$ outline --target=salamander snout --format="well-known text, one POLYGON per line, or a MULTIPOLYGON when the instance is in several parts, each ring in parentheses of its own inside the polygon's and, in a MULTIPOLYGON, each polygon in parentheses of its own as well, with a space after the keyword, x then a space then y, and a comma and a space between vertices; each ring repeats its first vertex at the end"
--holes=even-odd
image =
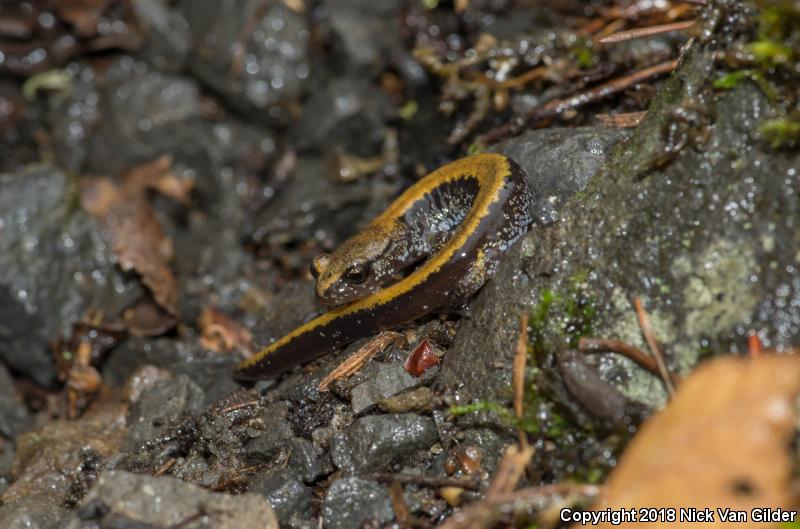
POLYGON ((369 295, 380 289, 381 284, 377 279, 369 263, 359 261, 343 262, 333 259, 329 255, 323 254, 314 258, 310 266, 311 275, 316 279, 315 295, 318 301, 323 304, 334 306, 346 304, 369 295))

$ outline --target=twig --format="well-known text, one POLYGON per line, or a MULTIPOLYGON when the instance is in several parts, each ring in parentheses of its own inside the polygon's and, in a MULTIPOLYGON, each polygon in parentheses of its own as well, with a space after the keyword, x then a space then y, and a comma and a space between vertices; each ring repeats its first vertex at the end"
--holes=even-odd
MULTIPOLYGON (((655 376, 661 376, 657 363, 654 357, 627 343, 621 340, 612 339, 588 338, 583 337, 579 341, 578 349, 584 353, 592 353, 613 352, 630 359, 655 376)), ((671 374, 672 384, 676 384, 681 380, 677 375, 671 374)))
POLYGON ((634 304, 641 329, 652 355, 654 356, 658 367, 659 373, 671 399, 675 398, 675 389, 661 351, 657 343, 647 314, 642 305, 640 298, 634 298, 634 304))
POLYGON ((334 381, 351 375, 359 370, 369 359, 392 343, 404 339, 404 336, 400 333, 389 331, 381 333, 363 346, 344 361, 326 376, 319 384, 319 391, 327 391, 329 385, 334 381))
POLYGON ((599 495, 600 487, 593 485, 562 483, 557 484, 526 488, 503 494, 474 503, 454 514, 439 527, 439 529, 485 529, 493 526, 498 519, 505 514, 522 511, 526 512, 535 509, 540 511, 556 503, 563 505, 590 504, 599 495))
POLYGON ((598 43, 603 44, 608 44, 621 42, 656 35, 673 31, 678 31, 690 28, 697 22, 694 20, 684 21, 639 28, 617 32, 598 39, 598 43))
POLYGON ((389 488, 389 494, 396 520, 401 529, 411 529, 411 515, 403 494, 403 488, 400 482, 394 481, 389 488))
POLYGON ((636 111, 636 112, 609 114, 598 114, 595 116, 602 124, 619 128, 627 128, 636 127, 646 115, 648 111, 636 111))
POLYGON ((748 348, 749 354, 752 358, 756 358, 762 356, 762 352, 763 348, 761 341, 757 334, 752 330, 748 337, 748 348))
POLYGON ((476 491, 480 488, 480 480, 469 478, 439 478, 412 474, 394 473, 373 473, 364 478, 384 483, 388 483, 397 482, 403 484, 414 484, 432 488, 455 487, 476 491))
MULTIPOLYGON (((513 362, 513 369, 512 380, 514 399, 514 410, 517 418, 522 418, 524 409, 525 372, 527 360, 528 342, 528 315, 526 310, 520 317, 520 330, 516 348, 516 353, 513 362)), ((520 446, 527 446, 527 437, 523 431, 519 429, 520 446)))
POLYGON ((527 465, 534 453, 535 449, 526 442, 522 445, 510 445, 506 450, 500 462, 496 473, 486 493, 486 499, 490 500, 496 497, 512 492, 516 487, 524 472, 527 465))
POLYGON ((256 405, 261 401, 257 400, 246 401, 228 406, 220 410, 220 414, 225 414, 244 408, 251 407, 256 405))
POLYGON ((264 463, 253 465, 236 471, 234 475, 219 482, 211 487, 210 491, 217 492, 228 489, 230 487, 246 480, 250 476, 248 475, 255 472, 269 467, 271 465, 264 463))
POLYGON ((503 125, 488 132, 483 138, 484 144, 491 144, 520 132, 527 126, 553 118, 565 111, 598 101, 620 92, 638 83, 673 71, 678 64, 678 60, 670 60, 634 72, 626 76, 612 80, 583 92, 567 98, 553 100, 540 107, 533 109, 525 115, 516 118, 503 125))
POLYGON ((173 467, 177 461, 177 459, 175 458, 170 458, 167 462, 160 467, 159 468, 154 474, 155 477, 160 476, 166 473, 169 469, 173 467))

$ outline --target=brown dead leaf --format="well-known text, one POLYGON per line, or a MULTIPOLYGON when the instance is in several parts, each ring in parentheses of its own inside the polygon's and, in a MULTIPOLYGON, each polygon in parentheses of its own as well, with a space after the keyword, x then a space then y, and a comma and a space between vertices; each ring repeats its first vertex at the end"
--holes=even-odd
POLYGON ((171 315, 177 315, 177 302, 178 288, 176 279, 169 265, 173 255, 173 248, 171 240, 167 238, 160 223, 151 207, 142 199, 122 203, 109 215, 114 236, 114 249, 121 268, 127 271, 132 270, 138 273, 158 304, 171 315))
POLYGON ((158 305, 149 299, 144 299, 135 306, 124 311, 122 317, 125 327, 132 335, 140 337, 149 337, 158 336, 173 328, 177 322, 176 317, 169 314, 158 305))
POLYGON ((201 345, 205 348, 219 353, 237 351, 247 352, 251 355, 255 352, 250 331, 237 321, 214 308, 206 307, 198 318, 198 325, 202 335, 200 341, 201 345))
POLYGON ((114 0, 61 0, 55 3, 58 14, 63 20, 71 24, 80 36, 85 37, 91 37, 97 34, 98 23, 100 18, 106 11, 114 0))
POLYGON ((127 194, 142 194, 146 189, 151 189, 185 206, 189 205, 191 192, 194 186, 194 180, 179 178, 173 171, 172 167, 173 161, 170 156, 164 155, 154 161, 142 164, 129 171, 124 178, 124 186, 127 194))
POLYGON ((142 165, 129 172, 124 179, 122 187, 107 178, 84 179, 81 186, 81 202, 84 209, 97 218, 110 234, 114 251, 118 259, 120 268, 138 273, 160 307, 173 317, 177 315, 178 284, 170 266, 173 255, 172 241, 165 234, 162 226, 145 196, 146 189, 155 189, 183 203, 187 203, 192 184, 182 182, 171 172, 171 158, 164 157, 142 165))
MULTIPOLYGON (((728 508, 748 512, 748 522, 735 524, 739 528, 764 527, 764 523, 753 523, 749 512, 756 507, 790 508, 796 506, 798 499, 791 494, 791 484, 793 455, 790 445, 796 425, 796 398, 800 389, 800 355, 767 355, 759 358, 727 357, 713 360, 698 368, 680 387, 676 397, 667 407, 645 423, 630 444, 610 478, 601 499, 591 510, 652 507, 712 509, 716 522, 703 524, 704 527, 724 526, 716 510, 728 508)), ((678 521, 672 527, 697 526, 678 521)))

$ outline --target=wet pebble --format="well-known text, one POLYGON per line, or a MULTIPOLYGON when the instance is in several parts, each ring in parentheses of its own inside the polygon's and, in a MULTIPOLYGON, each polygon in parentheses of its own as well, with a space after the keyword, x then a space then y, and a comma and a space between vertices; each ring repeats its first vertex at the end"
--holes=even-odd
POLYGON ((86 494, 69 523, 65 525, 66 529, 81 529, 100 526, 105 527, 112 523, 127 527, 171 527, 186 524, 200 513, 202 517, 200 523, 188 525, 223 529, 237 529, 243 527, 256 527, 266 529, 278 529, 278 523, 270 506, 263 496, 255 494, 229 495, 209 492, 201 488, 167 476, 155 477, 119 471, 111 471, 102 474, 93 488, 86 494))
POLYGON ((187 376, 181 375, 165 380, 156 380, 152 385, 133 406, 128 419, 129 430, 125 445, 131 449, 146 441, 155 439, 173 429, 180 420, 199 413, 203 409, 204 391, 187 376))
POLYGON ((433 421, 429 418, 410 413, 408 414, 390 414, 362 417, 346 430, 335 434, 331 440, 331 457, 336 467, 348 474, 354 474, 378 470, 387 467, 392 461, 405 456, 409 456, 417 450, 428 448, 438 439, 438 433, 433 421))
POLYGON ((283 3, 264 4, 258 0, 239 1, 235 0, 185 0, 179 5, 190 23, 194 52, 191 67, 195 74, 221 94, 235 107, 267 110, 261 116, 280 120, 284 118, 281 104, 291 98, 300 96, 305 90, 310 76, 309 44, 310 34, 306 19, 302 14, 293 11, 283 3), (216 16, 207 16, 212 11, 216 16))
POLYGON ((322 516, 326 529, 351 529, 357 527, 363 527, 365 523, 370 521, 378 525, 390 521, 393 517, 393 512, 389 495, 386 489, 379 484, 359 478, 352 477, 338 480, 329 487, 322 508, 322 516))
POLYGON ((372 408, 378 401, 398 394, 416 385, 418 381, 408 374, 400 364, 392 364, 387 366, 383 365, 374 377, 354 387, 350 392, 351 403, 354 414, 358 415, 372 408))
POLYGON ((526 172, 534 201, 534 215, 538 222, 545 223, 552 222, 558 218, 558 211, 565 202, 576 193, 585 189, 589 181, 605 160, 614 144, 630 135, 625 129, 602 127, 586 127, 584 128, 560 128, 531 131, 497 145, 496 150, 515 160, 526 172))
POLYGON ((312 513, 312 504, 313 496, 311 488, 304 485, 290 469, 272 469, 256 474, 251 481, 248 490, 249 492, 262 494, 269 502, 282 526, 295 527, 300 526, 312 513))
POLYGON ((7 529, 56 529, 66 516, 66 512, 55 502, 45 496, 28 496, 0 506, 0 528, 7 529))
POLYGON ((3 365, 0 363, 0 437, 5 437, 12 440, 32 426, 32 418, 27 408, 21 398, 16 392, 11 376, 3 365))
POLYGON ((263 433, 252 439, 245 445, 245 452, 249 464, 265 464, 269 465, 280 463, 285 457, 286 465, 303 481, 309 483, 329 471, 330 464, 319 449, 310 441, 304 438, 295 436, 291 424, 286 418, 288 411, 288 403, 280 402, 269 407, 262 415, 264 422, 262 426, 263 433))

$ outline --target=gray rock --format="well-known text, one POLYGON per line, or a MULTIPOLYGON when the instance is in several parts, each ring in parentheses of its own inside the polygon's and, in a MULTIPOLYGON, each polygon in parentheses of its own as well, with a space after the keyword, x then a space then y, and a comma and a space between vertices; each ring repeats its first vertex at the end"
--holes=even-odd
POLYGON ((298 521, 304 520, 311 515, 313 495, 311 488, 305 486, 289 469, 273 469, 257 473, 251 481, 247 491, 264 495, 269 502, 282 526, 293 526, 298 525, 298 521))
POLYGON ((358 478, 353 477, 337 480, 329 488, 321 509, 325 529, 349 529, 361 527, 367 522, 371 521, 379 525, 390 521, 394 515, 388 493, 385 488, 376 483, 358 478))
POLYGON ((0 174, 0 272, 0 359, 13 369, 45 386, 54 381, 55 369, 47 343, 68 331, 90 305, 112 319, 143 293, 138 281, 124 276, 118 269, 95 223, 82 211, 76 208, 70 179, 61 171, 45 165, 31 167, 14 174, 0 174))
POLYGON ((171 7, 170 2, 163 0, 138 0, 133 7, 140 22, 147 26, 148 32, 148 38, 139 53, 160 70, 176 71, 183 67, 191 48, 191 36, 188 23, 184 15, 171 7))
POLYGON ((178 421, 198 413, 203 410, 204 400, 204 391, 188 377, 183 374, 172 379, 164 380, 157 380, 141 397, 133 406, 128 419, 129 428, 125 446, 129 449, 133 449, 145 441, 152 440, 174 428, 178 421))
POLYGON ((9 486, 11 482, 11 471, 15 453, 13 444, 10 441, 0 440, 0 496, 2 496, 5 491, 9 486))
POLYGON ((305 482, 312 482, 327 471, 329 465, 322 456, 322 452, 314 446, 312 442, 306 439, 295 436, 291 425, 286 418, 289 403, 279 402, 271 406, 262 416, 265 423, 262 428, 263 433, 249 441, 245 447, 246 458, 250 464, 274 464, 287 457, 287 466, 305 482))
MULTIPOLYGON (((0 363, 0 435, 12 440, 31 427, 33 422, 33 419, 23 401, 16 392, 11 376, 3 365, 0 363)), ((0 470, 0 476, 2 476, 2 470, 0 470)))
POLYGON ((367 0, 334 0, 329 3, 331 28, 348 66, 373 74, 383 71, 393 62, 397 62, 403 52, 400 23, 401 17, 400 10, 405 3, 395 0, 390 0, 379 2, 371 2, 367 0))
POLYGON ((394 116, 394 108, 386 93, 367 80, 348 77, 334 80, 315 93, 305 105, 301 119, 293 130, 293 135, 298 138, 298 144, 304 148, 329 148, 338 147, 349 154, 358 154, 365 156, 380 154, 386 132, 386 123, 389 118, 394 116))
POLYGON ((351 403, 354 414, 358 415, 372 408, 378 401, 395 395, 415 386, 418 382, 399 364, 392 364, 380 370, 373 378, 358 385, 351 390, 351 403))
POLYGON ((230 375, 237 361, 229 356, 222 357, 218 356, 209 360, 200 360, 175 364, 171 369, 175 375, 186 375, 203 390, 204 399, 200 406, 204 408, 236 390, 241 387, 230 375))
POLYGON ((28 496, 0 506, 0 528, 5 529, 54 529, 58 527, 67 514, 56 502, 45 496, 28 496))
MULTIPOLYGON (((148 365, 167 369, 196 362, 203 364, 218 359, 219 355, 190 342, 163 338, 151 339, 132 337, 126 340, 110 352, 102 368, 103 379, 110 384, 122 385, 140 368, 148 365)), ((176 369, 188 369, 181 367, 176 369)))
POLYGON ((269 4, 268 10, 259 0, 201 0, 182 0, 181 9, 189 21, 193 40, 194 56, 190 66, 196 75, 220 93, 224 94, 232 105, 241 107, 244 100, 246 107, 268 110, 270 117, 281 118, 279 104, 304 93, 310 73, 309 50, 309 29, 304 16, 291 10, 282 3, 269 4), (234 54, 230 51, 238 47, 243 35, 247 37, 243 43, 245 48, 241 58, 241 64, 234 65, 234 54))
POLYGON ((551 223, 559 217, 558 212, 566 201, 576 193, 584 190, 590 180, 606 159, 612 147, 630 134, 625 129, 613 128, 572 128, 535 130, 498 144, 494 150, 507 155, 524 168, 528 176, 528 182, 534 198, 534 215, 539 223, 551 223))
POLYGON ((331 440, 331 457, 336 467, 349 474, 373 471, 386 467, 392 461, 411 454, 417 450, 430 447, 439 437, 434 423, 431 419, 414 414, 388 414, 363 417, 359 419, 346 430, 338 433, 331 440))
MULTIPOLYGON (((800 259, 796 219, 800 217, 800 171, 797 151, 776 151, 758 137, 757 124, 773 111, 770 103, 754 85, 745 82, 729 93, 706 90, 713 81, 713 44, 687 54, 679 72, 666 83, 630 139, 612 153, 584 191, 572 197, 559 211, 560 223, 535 228, 504 257, 495 275, 471 305, 473 318, 463 321, 453 345, 444 360, 439 382, 456 389, 462 399, 507 399, 519 315, 526 311, 535 316, 530 334, 539 351, 555 352, 575 345, 582 334, 617 338, 646 350, 631 299, 639 297, 647 311, 657 340, 668 350, 668 362, 673 372, 686 372, 696 364, 700 354, 747 350, 748 331, 755 330, 768 347, 788 347, 800 339, 800 259), (689 115, 694 127, 709 132, 708 140, 696 146, 688 125, 675 117, 676 108, 689 115), (689 145, 670 156, 670 138, 686 136, 689 145)), ((626 397, 652 408, 663 405, 666 395, 659 380, 624 358, 611 354, 586 359, 626 397)), ((543 373, 552 387, 564 386, 554 372, 543 373)))
POLYGON ((118 471, 102 473, 96 483, 83 499, 73 518, 65 525, 66 529, 80 529, 93 523, 103 526, 111 521, 133 525, 144 524, 160 527, 184 526, 189 527, 212 527, 222 529, 237 529, 243 527, 255 527, 269 529, 278 529, 278 523, 269 504, 261 495, 253 494, 232 495, 213 493, 171 477, 154 477, 118 471))
POLYGON ((299 475, 304 482, 312 482, 326 472, 326 466, 323 461, 321 454, 311 441, 280 432, 272 432, 268 430, 263 434, 249 441, 246 446, 247 460, 252 464, 274 464, 282 457, 288 457, 287 465, 299 475))

